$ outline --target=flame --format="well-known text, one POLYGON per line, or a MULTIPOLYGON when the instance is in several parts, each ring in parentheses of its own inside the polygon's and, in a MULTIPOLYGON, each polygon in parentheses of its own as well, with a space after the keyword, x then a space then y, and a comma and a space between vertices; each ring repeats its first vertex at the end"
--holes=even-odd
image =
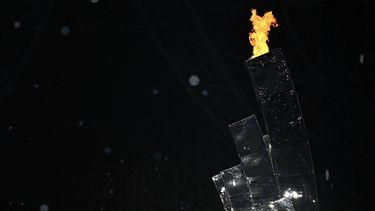
POLYGON ((277 27, 278 25, 275 18, 272 13, 272 11, 268 12, 266 12, 263 16, 263 17, 257 15, 257 13, 256 9, 252 9, 252 15, 250 19, 251 23, 252 21, 253 29, 249 35, 250 44, 253 46, 253 56, 250 58, 253 58, 266 53, 269 52, 269 48, 267 44, 269 31, 270 31, 271 27, 277 27))

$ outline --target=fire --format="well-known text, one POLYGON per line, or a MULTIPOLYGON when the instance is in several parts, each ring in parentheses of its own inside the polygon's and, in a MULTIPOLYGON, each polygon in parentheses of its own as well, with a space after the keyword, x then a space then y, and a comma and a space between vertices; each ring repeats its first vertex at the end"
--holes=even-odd
POLYGON ((272 13, 272 11, 265 13, 263 17, 257 15, 257 11, 254 9, 252 9, 252 15, 250 19, 251 23, 252 21, 253 29, 249 35, 250 44, 253 46, 253 56, 250 58, 253 58, 266 53, 269 52, 269 48, 267 44, 268 40, 268 35, 272 25, 272 27, 277 27, 278 25, 275 18, 272 13))

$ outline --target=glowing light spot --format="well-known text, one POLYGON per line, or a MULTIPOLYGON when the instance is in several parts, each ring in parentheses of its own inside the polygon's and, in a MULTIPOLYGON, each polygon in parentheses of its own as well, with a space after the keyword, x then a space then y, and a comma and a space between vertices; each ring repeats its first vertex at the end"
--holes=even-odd
POLYGON ((189 77, 189 84, 192 86, 198 86, 200 82, 200 78, 196 75, 193 75, 189 77))
POLYGON ((289 198, 290 196, 290 194, 287 190, 284 194, 285 199, 286 198, 289 198))
POLYGON ((77 122, 78 126, 81 127, 84 125, 84 121, 82 120, 81 120, 77 122))
POLYGON ((48 205, 44 204, 40 206, 40 211, 49 211, 49 209, 48 205))
POLYGON ((70 28, 66 26, 63 26, 60 31, 62 35, 64 35, 65 36, 70 34, 70 28))
POLYGON ((204 91, 203 89, 201 93, 203 97, 204 95, 205 97, 208 96, 208 90, 204 89, 204 91))
POLYGON ((19 21, 15 21, 14 24, 14 28, 16 28, 17 29, 21 27, 21 22, 19 21))
POLYGON ((363 64, 364 62, 364 54, 360 54, 359 60, 360 64, 363 64))
POLYGON ((112 148, 110 147, 105 147, 104 149, 104 153, 107 155, 111 155, 112 153, 112 148))
POLYGON ((283 196, 285 197, 283 198, 296 199, 300 198, 304 195, 298 193, 295 191, 293 191, 289 189, 288 191, 285 191, 283 196))
POLYGON ((155 95, 159 95, 159 90, 155 88, 152 90, 152 94, 155 95))
POLYGON ((296 191, 292 191, 291 196, 291 197, 295 199, 303 197, 302 196, 302 195, 297 193, 296 191))

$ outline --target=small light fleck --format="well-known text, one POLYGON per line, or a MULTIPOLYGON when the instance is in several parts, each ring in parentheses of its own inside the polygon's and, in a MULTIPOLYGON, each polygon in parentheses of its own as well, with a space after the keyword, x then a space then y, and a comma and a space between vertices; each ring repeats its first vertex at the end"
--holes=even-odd
POLYGON ((40 211, 48 211, 49 209, 48 205, 44 204, 40 206, 40 211))
POLYGON ((16 28, 17 29, 21 27, 21 22, 19 21, 15 21, 14 24, 14 28, 16 28))
POLYGON ((200 78, 196 75, 191 75, 189 78, 189 84, 192 86, 198 86, 200 82, 200 78))
POLYGON ((112 148, 110 147, 105 147, 104 149, 104 153, 107 155, 111 155, 112 153, 112 148))
POLYGON ((204 95, 205 97, 208 96, 208 90, 204 89, 204 91, 203 89, 201 93, 203 97, 204 95))
POLYGON ((360 54, 359 59, 360 64, 363 64, 364 62, 364 54, 360 54))
POLYGON ((78 126, 81 127, 84 125, 84 121, 82 120, 81 120, 77 122, 78 126))
POLYGON ((328 169, 326 169, 325 172, 325 179, 328 181, 330 177, 330 173, 328 169))
POLYGON ((64 35, 65 36, 70 34, 70 32, 71 32, 69 27, 65 26, 63 26, 60 31, 62 35, 64 35))
POLYGON ((157 94, 158 96, 160 92, 159 91, 157 88, 155 88, 152 90, 152 94, 156 96, 157 94))

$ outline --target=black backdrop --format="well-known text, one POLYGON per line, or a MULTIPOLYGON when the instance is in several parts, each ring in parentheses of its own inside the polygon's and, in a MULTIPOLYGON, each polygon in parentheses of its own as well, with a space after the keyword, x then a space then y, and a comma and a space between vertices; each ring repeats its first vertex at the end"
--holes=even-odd
POLYGON ((308 129, 317 179, 321 210, 374 210, 375 146, 373 142, 375 89, 374 59, 375 55, 374 30, 375 3, 371 1, 340 2, 334 1, 291 0, 287 1, 199 0, 128 0, 124 1, 104 0, 67 1, 51 0, 7 0, 1 5, 0 62, 0 179, 1 210, 51 210, 132 210, 136 211, 179 210, 222 210, 218 195, 211 181, 211 176, 239 162, 226 125, 260 111, 243 63, 252 53, 248 41, 250 9, 256 7, 261 14, 271 9, 278 20, 280 27, 271 30, 270 49, 282 47, 292 73, 308 129), (200 78, 197 86, 192 86, 193 79, 200 78))

